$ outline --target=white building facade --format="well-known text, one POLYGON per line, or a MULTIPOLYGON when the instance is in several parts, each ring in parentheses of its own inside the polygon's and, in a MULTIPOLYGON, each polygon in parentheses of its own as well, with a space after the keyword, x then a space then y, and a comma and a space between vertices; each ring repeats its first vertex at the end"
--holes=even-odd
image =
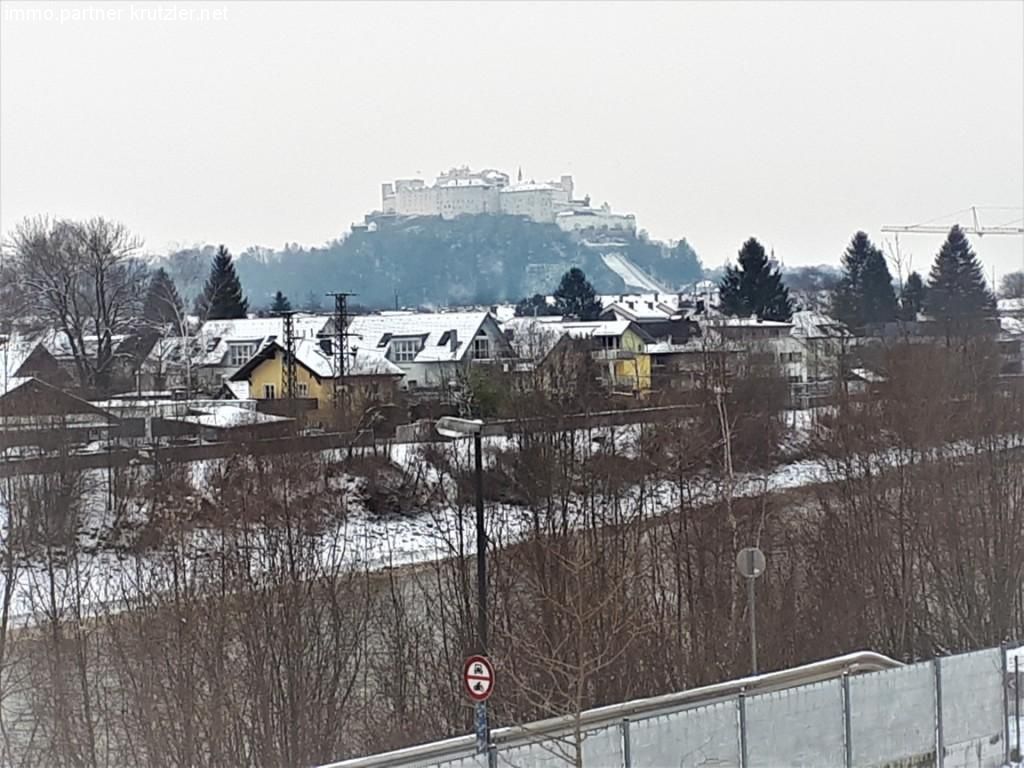
POLYGON ((428 185, 421 179, 399 179, 381 184, 381 212, 387 215, 406 216, 439 216, 448 220, 461 215, 500 214, 523 216, 538 222, 557 223, 568 232, 586 228, 635 229, 635 219, 630 215, 613 214, 606 205, 599 209, 590 208, 589 199, 577 200, 573 199, 574 183, 571 175, 563 175, 556 181, 539 182, 533 181, 510 183, 508 174, 492 169, 475 172, 464 166, 441 173, 432 185, 428 185), (579 221, 572 219, 559 220, 559 216, 577 214, 581 215, 579 221))

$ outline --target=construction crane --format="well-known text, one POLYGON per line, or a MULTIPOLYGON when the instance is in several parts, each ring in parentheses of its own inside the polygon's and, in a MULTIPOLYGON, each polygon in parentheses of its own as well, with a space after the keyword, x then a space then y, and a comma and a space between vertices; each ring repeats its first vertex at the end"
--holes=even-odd
MULTIPOLYGON (((1024 222, 1024 216, 999 225, 990 227, 981 225, 978 214, 978 205, 970 207, 924 223, 904 226, 887 225, 881 228, 882 233, 895 233, 895 258, 898 268, 902 269, 902 260, 900 254, 899 234, 931 234, 946 235, 951 228, 950 224, 935 224, 941 220, 958 220, 961 215, 969 213, 971 218, 972 226, 961 227, 963 232, 981 237, 985 235, 1024 235, 1024 226, 1014 226, 1024 222)), ((1024 212, 1024 209, 1017 207, 989 207, 982 210, 992 210, 1013 211, 1019 213, 1024 212)), ((995 272, 993 268, 993 284, 995 281, 995 272)), ((1022 253, 1022 265, 1024 265, 1024 253, 1022 253)))
MULTIPOLYGON (((1024 223, 1024 216, 997 226, 986 227, 980 224, 977 205, 970 208, 955 212, 931 221, 919 224, 901 226, 889 225, 881 227, 881 232, 898 233, 947 234, 952 226, 934 224, 937 220, 958 217, 962 214, 970 213, 973 226, 960 227, 966 233, 980 236, 989 235, 1024 235, 1024 226, 1011 226, 1020 222, 1024 223)), ((1021 211, 1021 208, 992 208, 992 210, 1006 210, 1021 211)))

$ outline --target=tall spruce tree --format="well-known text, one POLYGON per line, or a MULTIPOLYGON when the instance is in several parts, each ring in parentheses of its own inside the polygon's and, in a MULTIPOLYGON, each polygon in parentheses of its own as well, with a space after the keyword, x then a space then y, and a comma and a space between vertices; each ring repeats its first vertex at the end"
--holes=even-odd
POLYGON ((923 311, 926 300, 927 290, 921 275, 915 271, 910 273, 902 289, 900 297, 900 316, 902 320, 913 321, 923 311))
POLYGON ((282 291, 278 290, 275 294, 270 309, 271 313, 279 313, 290 312, 292 309, 290 302, 282 291))
POLYGON ((769 260, 763 247, 755 238, 750 238, 743 245, 738 255, 739 267, 728 266, 719 287, 721 309, 725 315, 744 317, 755 316, 760 319, 785 322, 791 320, 794 302, 790 299, 788 290, 782 281, 781 273, 769 260))
POLYGON ((232 258, 225 246, 221 245, 213 259, 210 274, 196 302, 197 313, 204 319, 235 319, 247 317, 248 303, 244 296, 240 282, 232 262, 232 258))
POLYGON ((929 275, 928 298, 925 307, 928 314, 949 326, 978 321, 994 312, 995 301, 986 284, 981 265, 959 225, 952 228, 936 257, 929 275))
POLYGON ((868 324, 893 321, 897 315, 897 304, 891 276, 883 254, 870 240, 865 232, 859 231, 853 237, 842 258, 843 275, 833 292, 832 301, 832 314, 849 327, 859 329, 868 324))
POLYGON ((572 316, 584 321, 596 320, 601 312, 602 306, 601 301, 597 298, 595 290, 581 269, 574 267, 563 275, 559 286, 554 295, 558 312, 564 316, 572 316))
POLYGON ((150 329, 169 325, 176 327, 184 317, 183 303, 172 279, 162 266, 154 272, 150 280, 143 306, 143 321, 150 329))

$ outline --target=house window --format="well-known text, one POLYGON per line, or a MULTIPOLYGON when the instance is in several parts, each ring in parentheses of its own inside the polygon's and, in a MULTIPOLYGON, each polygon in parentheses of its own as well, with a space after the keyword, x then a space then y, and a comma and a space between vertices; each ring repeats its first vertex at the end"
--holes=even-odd
POLYGON ((802 353, 798 352, 790 352, 780 354, 781 362, 786 363, 798 363, 802 362, 802 353))
POLYGON ((473 359, 480 360, 490 359, 490 340, 485 336, 479 337, 474 338, 472 351, 473 359))
POLYGON ((309 387, 308 383, 304 382, 296 382, 295 386, 297 396, 302 397, 309 397, 309 387))
POLYGON ((600 339, 602 349, 609 350, 620 349, 620 337, 616 336, 601 336, 600 339))
POLYGON ((421 341, 418 337, 414 339, 396 339, 392 340, 390 348, 391 354, 391 358, 394 362, 403 363, 413 362, 421 347, 421 341))
POLYGON ((253 356, 257 350, 257 344, 253 342, 245 343, 233 343, 229 345, 228 354, 228 364, 232 367, 240 367, 246 364, 253 356))
POLYGON ((264 399, 275 399, 276 395, 276 385, 268 383, 264 385, 264 399))

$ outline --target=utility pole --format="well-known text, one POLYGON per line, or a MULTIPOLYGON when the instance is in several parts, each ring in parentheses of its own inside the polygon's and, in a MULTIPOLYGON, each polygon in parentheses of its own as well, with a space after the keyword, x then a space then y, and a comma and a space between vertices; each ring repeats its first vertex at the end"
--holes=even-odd
POLYGON ((295 349, 294 322, 294 310, 278 313, 283 318, 283 329, 285 345, 285 357, 282 370, 282 389, 285 397, 289 400, 294 400, 297 393, 296 379, 297 375, 297 369, 295 349))
POLYGON ((334 351, 336 376, 334 382, 333 398, 336 411, 344 411, 346 393, 345 380, 347 365, 348 343, 349 334, 348 329, 349 322, 348 305, 348 298, 357 294, 349 292, 330 292, 326 295, 334 298, 335 347, 334 351))

